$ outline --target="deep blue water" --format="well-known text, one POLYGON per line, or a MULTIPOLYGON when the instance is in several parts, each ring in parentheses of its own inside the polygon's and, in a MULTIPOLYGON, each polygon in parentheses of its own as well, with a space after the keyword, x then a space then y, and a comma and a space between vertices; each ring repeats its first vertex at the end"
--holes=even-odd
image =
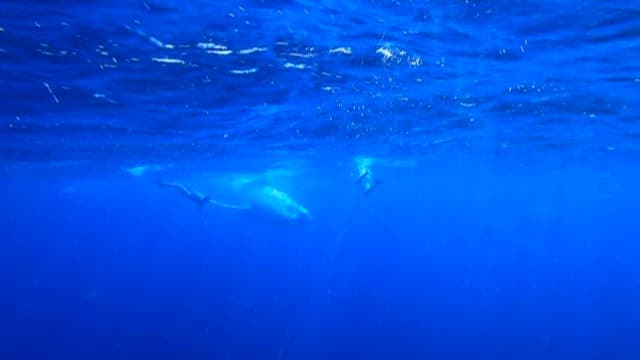
POLYGON ((632 1, 287 1, 86 1, 75 4, 57 1, 2 1, 0 14, 0 359, 640 359, 640 226, 640 5, 632 1), (194 204, 199 193, 207 204, 194 204))

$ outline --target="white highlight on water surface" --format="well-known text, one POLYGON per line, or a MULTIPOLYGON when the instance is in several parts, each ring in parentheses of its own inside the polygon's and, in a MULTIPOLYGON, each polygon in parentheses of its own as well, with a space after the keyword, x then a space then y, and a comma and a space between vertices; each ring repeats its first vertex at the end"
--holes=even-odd
POLYGON ((152 60, 153 61, 161 63, 172 64, 185 64, 184 60, 173 58, 166 58, 168 57, 161 58, 153 57, 152 60))
POLYGON ((230 50, 207 50, 207 53, 210 54, 225 56, 232 54, 232 51, 230 50))
POLYGON ((151 35, 150 40, 160 47, 162 47, 168 49, 173 49, 176 47, 172 44, 166 43, 164 43, 151 35))
POLYGON ((413 67, 418 67, 422 65, 422 59, 418 56, 416 57, 410 57, 408 61, 409 61, 409 65, 413 67))
POLYGON ((100 69, 104 70, 105 69, 113 69, 117 68, 117 65, 115 64, 108 64, 104 63, 106 64, 101 64, 99 65, 100 69))
POLYGON ((227 47, 226 46, 213 43, 209 42, 209 43, 198 42, 196 46, 199 48, 204 49, 226 50, 227 50, 227 47))
POLYGON ((384 60, 388 60, 392 58, 393 56, 393 54, 390 49, 382 47, 381 47, 376 50, 376 53, 383 55, 384 60))
POLYGON ((286 68, 303 69, 305 69, 306 68, 305 64, 295 64, 288 62, 284 64, 285 69, 286 68))
POLYGON ((308 53, 306 54, 294 52, 295 53, 289 53, 288 55, 293 57, 304 58, 312 58, 316 55, 312 53, 308 53))
POLYGON ((264 47, 254 47, 252 48, 240 50, 239 49, 238 54, 245 55, 257 52, 263 52, 268 50, 268 48, 264 47))
POLYGON ((160 47, 164 47, 164 43, 159 40, 156 38, 152 36, 148 36, 150 37, 148 38, 151 42, 160 47))
POLYGON ((233 74, 240 75, 249 74, 257 72, 257 68, 249 68, 251 69, 235 70, 230 70, 230 73, 233 74))
MULTIPOLYGON (((125 29, 126 28, 131 31, 134 32, 140 36, 145 38, 155 45, 159 47, 170 49, 174 49, 176 47, 172 44, 165 43, 153 36, 149 35, 144 32, 140 30, 135 30, 130 27, 131 26, 125 25, 125 29)), ((135 22, 138 23, 140 22, 135 22)))
POLYGON ((348 55, 352 54, 351 48, 349 47, 339 47, 337 48, 331 49, 329 50, 329 54, 343 54, 348 55))
POLYGON ((50 86, 47 82, 43 82, 43 84, 47 89, 50 94, 56 103, 58 103, 60 102, 56 95, 54 93, 50 86))

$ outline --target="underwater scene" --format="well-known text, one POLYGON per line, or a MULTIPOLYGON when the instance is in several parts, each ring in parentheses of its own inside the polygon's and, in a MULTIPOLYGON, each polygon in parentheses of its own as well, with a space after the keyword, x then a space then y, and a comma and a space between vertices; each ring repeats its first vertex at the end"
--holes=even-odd
POLYGON ((640 1, 454 0, 222 0, 0 1, 0 308, 0 359, 576 359, 640 359, 640 51, 640 1))

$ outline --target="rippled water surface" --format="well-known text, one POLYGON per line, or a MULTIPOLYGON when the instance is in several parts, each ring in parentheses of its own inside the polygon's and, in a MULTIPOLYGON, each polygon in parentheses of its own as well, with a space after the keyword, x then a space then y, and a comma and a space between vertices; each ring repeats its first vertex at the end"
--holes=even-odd
POLYGON ((2 100, 2 153, 13 159, 152 157, 211 156, 215 154, 262 151, 339 151, 345 148, 367 149, 384 153, 422 154, 440 151, 520 154, 524 152, 575 152, 586 155, 603 152, 637 153, 640 82, 638 8, 633 2, 445 1, 231 1, 209 2, 92 1, 71 5, 60 2, 4 2, 0 59, 4 93, 2 100))

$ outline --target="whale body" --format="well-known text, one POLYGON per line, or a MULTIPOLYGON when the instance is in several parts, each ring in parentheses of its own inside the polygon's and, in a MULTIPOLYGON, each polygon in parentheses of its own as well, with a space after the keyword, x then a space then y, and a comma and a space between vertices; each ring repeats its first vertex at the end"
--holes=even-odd
POLYGON ((302 222, 311 219, 309 211, 303 206, 294 200, 286 193, 271 186, 260 186, 251 190, 250 203, 250 209, 261 213, 274 219, 284 220, 288 222, 302 222))

